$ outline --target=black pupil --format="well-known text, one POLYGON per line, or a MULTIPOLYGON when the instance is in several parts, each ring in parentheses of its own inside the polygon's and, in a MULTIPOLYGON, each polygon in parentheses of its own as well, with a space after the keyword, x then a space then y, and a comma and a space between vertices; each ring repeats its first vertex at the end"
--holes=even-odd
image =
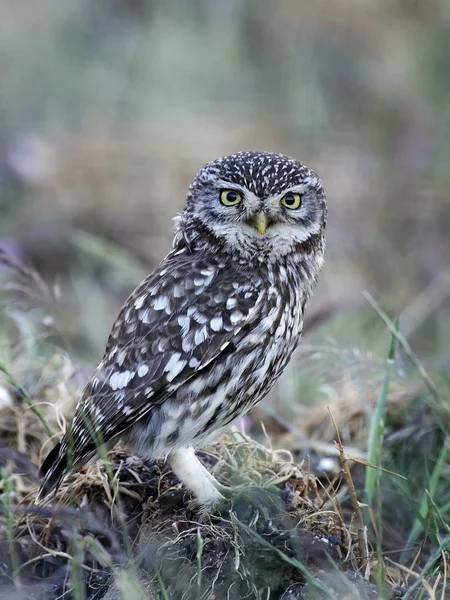
POLYGON ((285 196, 285 203, 289 205, 294 205, 296 201, 296 199, 294 195, 293 194, 289 194, 285 196))
POLYGON ((233 191, 229 192, 228 192, 226 196, 227 201, 231 203, 236 201, 238 197, 236 192, 231 192, 233 191))

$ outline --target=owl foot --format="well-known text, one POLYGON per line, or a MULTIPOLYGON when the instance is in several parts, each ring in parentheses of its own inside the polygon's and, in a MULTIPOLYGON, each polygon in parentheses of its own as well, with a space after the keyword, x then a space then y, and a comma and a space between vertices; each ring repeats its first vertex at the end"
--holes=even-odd
POLYGON ((170 455, 169 460, 172 469, 179 479, 194 496, 194 503, 202 507, 203 512, 209 512, 209 509, 226 499, 219 489, 221 486, 207 470, 195 455, 195 450, 191 447, 186 447, 177 450, 170 455))

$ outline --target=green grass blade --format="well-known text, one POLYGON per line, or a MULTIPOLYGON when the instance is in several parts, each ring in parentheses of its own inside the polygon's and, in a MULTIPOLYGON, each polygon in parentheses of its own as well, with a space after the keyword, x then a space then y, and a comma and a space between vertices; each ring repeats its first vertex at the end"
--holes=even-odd
POLYGON ((159 571, 157 573, 158 582, 160 587, 161 596, 163 600, 169 600, 169 599, 165 585, 161 575, 159 571))
POLYGON ((1 494, 1 498, 6 518, 5 529, 6 527, 6 538, 11 559, 11 563, 13 570, 16 585, 18 583, 19 563, 18 558, 14 544, 14 515, 11 503, 12 489, 9 473, 4 469, 0 469, 0 481, 2 482, 3 494, 1 494))
MULTIPOLYGON (((369 506, 373 505, 374 498, 381 473, 379 469, 381 466, 381 457, 386 417, 387 402, 390 384, 394 367, 395 354, 397 342, 397 336, 392 334, 387 360, 385 375, 383 383, 376 406, 371 418, 368 446, 368 462, 377 467, 377 469, 371 468, 366 468, 365 489, 367 502, 369 506)), ((397 333, 399 328, 399 323, 397 319, 395 326, 397 333)))
POLYGON ((422 570, 419 576, 413 584, 409 587, 407 591, 403 597, 403 600, 408 600, 412 598, 416 598, 417 596, 413 594, 419 587, 424 579, 430 574, 432 570, 435 566, 441 559, 442 553, 449 550, 450 546, 450 538, 449 536, 444 539, 440 545, 433 553, 422 570))
POLYGON ((202 561, 203 547, 204 545, 200 527, 197 527, 197 552, 196 556, 197 566, 197 585, 200 589, 202 581, 202 561))
POLYGON ((421 502, 418 510, 405 548, 401 556, 401 562, 406 562, 407 558, 411 553, 411 549, 417 540, 419 536, 425 529, 429 514, 434 502, 438 484, 444 470, 448 463, 450 442, 447 438, 442 448, 428 483, 427 489, 424 490, 421 502))

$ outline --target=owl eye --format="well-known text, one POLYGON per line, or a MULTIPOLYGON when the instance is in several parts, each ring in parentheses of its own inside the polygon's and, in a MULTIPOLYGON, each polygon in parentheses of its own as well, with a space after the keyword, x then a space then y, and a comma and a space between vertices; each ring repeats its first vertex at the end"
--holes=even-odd
POLYGON ((302 202, 302 198, 300 194, 291 192, 284 195, 281 200, 281 204, 290 209, 294 210, 300 208, 302 202))
POLYGON ((232 190, 222 190, 220 194, 220 199, 221 203, 225 206, 232 206, 236 205, 242 201, 242 196, 239 192, 232 190))

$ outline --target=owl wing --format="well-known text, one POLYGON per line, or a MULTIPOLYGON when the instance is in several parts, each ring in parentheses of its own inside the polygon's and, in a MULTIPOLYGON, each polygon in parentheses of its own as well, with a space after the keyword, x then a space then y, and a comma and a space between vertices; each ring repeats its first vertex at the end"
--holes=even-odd
POLYGON ((254 279, 249 280, 249 275, 228 268, 216 261, 203 258, 194 259, 186 253, 173 253, 145 280, 139 285, 126 302, 111 332, 104 357, 78 404, 70 432, 73 441, 74 461, 92 449, 94 433, 102 437, 95 442, 105 442, 121 433, 149 412, 155 404, 159 404, 223 352, 229 351, 233 341, 242 329, 256 325, 258 306, 264 295, 254 279))

